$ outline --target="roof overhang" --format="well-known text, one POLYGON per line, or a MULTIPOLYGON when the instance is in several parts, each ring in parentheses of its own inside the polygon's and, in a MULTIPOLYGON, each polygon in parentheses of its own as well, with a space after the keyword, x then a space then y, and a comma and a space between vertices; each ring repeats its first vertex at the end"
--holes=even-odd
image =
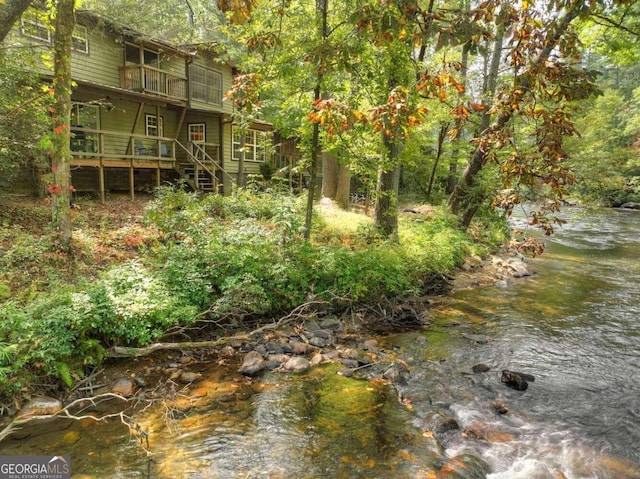
POLYGON ((94 26, 109 30, 115 34, 121 35, 126 39, 144 45, 168 51, 174 54, 186 57, 194 57, 196 52, 190 51, 165 41, 150 36, 132 29, 111 19, 100 13, 91 10, 81 9, 76 11, 76 17, 80 24, 94 26))

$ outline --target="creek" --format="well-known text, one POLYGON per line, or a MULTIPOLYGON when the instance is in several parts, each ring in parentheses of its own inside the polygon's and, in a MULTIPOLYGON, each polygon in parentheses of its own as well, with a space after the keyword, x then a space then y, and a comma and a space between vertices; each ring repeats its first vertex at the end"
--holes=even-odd
POLYGON ((189 393, 175 401, 139 412, 135 419, 148 434, 153 455, 149 462, 137 439, 118 421, 98 424, 88 421, 44 425, 0 443, 1 454, 70 454, 75 478, 415 478, 515 479, 640 478, 640 211, 610 211, 574 218, 547 240, 546 253, 530 262, 537 273, 527 278, 506 280, 491 286, 459 291, 437 302, 429 311, 433 323, 425 329, 376 337, 380 347, 408 366, 407 379, 394 387, 383 381, 369 381, 338 375, 339 365, 318 366, 303 374, 269 372, 250 380, 230 370, 210 365, 189 393), (500 381, 501 369, 525 372, 536 377, 525 391, 512 390, 500 381), (486 364, 488 371, 473 373, 473 365, 486 364), (508 413, 497 413, 496 403, 508 408, 508 413), (469 340, 487 336, 487 342, 469 340))

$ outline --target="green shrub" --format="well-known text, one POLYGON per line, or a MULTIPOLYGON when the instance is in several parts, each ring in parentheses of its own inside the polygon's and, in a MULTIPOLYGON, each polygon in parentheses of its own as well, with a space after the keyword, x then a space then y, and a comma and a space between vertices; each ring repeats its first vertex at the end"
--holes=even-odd
MULTIPOLYGON (((60 291, 55 294, 41 295, 24 307, 11 302, 0 305, 0 337, 2 341, 11 345, 2 349, 12 348, 9 355, 1 355, 5 359, 0 362, 0 384, 6 389, 5 396, 10 396, 18 391, 25 380, 34 375, 58 377, 71 386, 72 376, 83 377, 85 365, 92 361, 87 362, 78 347, 78 341, 86 331, 75 326, 84 323, 84 312, 75 308, 72 294, 67 291, 60 291)), ((101 348, 95 348, 92 353, 98 355, 100 360, 103 356, 101 348)))
POLYGON ((158 338, 171 327, 181 323, 186 324, 193 320, 195 308, 188 304, 183 303, 171 295, 163 281, 138 261, 129 261, 109 270, 98 283, 87 290, 85 303, 89 309, 85 309, 92 319, 91 326, 107 344, 145 345, 158 338))

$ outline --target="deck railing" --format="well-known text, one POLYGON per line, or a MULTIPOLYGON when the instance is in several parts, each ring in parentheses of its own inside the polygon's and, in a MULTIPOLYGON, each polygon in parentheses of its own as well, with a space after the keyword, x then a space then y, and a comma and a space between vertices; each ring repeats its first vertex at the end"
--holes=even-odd
POLYGON ((146 65, 130 65, 120 67, 120 87, 128 90, 146 93, 186 101, 188 97, 187 94, 187 78, 146 65))
POLYGON ((164 137, 155 137, 112 131, 78 127, 72 127, 70 143, 72 158, 89 160, 95 159, 97 164, 99 160, 157 160, 170 166, 176 161, 175 139, 164 137))

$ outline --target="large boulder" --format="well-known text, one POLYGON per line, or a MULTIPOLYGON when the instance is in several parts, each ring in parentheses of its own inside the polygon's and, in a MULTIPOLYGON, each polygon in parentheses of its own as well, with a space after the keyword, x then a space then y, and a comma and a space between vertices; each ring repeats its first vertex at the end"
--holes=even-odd
POLYGON ((267 366, 266 362, 261 354, 256 351, 251 351, 245 355, 243 362, 239 369, 239 372, 245 375, 249 376, 253 376, 264 370, 267 366))

